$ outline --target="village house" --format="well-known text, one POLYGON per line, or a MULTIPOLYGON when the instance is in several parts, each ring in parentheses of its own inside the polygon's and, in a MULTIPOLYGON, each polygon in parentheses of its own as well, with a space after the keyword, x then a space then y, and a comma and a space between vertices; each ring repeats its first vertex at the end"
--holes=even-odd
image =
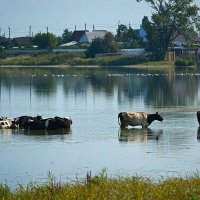
POLYGON ((176 52, 174 53, 178 56, 182 56, 181 55, 192 57, 190 56, 196 56, 196 53, 199 48, 200 44, 200 34, 196 34, 198 35, 194 38, 193 39, 193 46, 197 47, 192 49, 192 51, 189 47, 188 49, 188 43, 185 37, 183 36, 185 35, 178 35, 172 42, 173 45, 172 50, 176 52))
POLYGON ((13 37, 12 42, 15 47, 21 47, 19 48, 28 46, 32 45, 32 38, 30 37, 16 37, 18 38, 14 38, 13 37))
POLYGON ((91 43, 94 39, 98 38, 102 38, 103 39, 107 32, 106 30, 93 30, 92 32, 86 31, 88 30, 82 31, 84 30, 77 30, 79 31, 74 31, 72 37, 72 39, 71 40, 76 42, 79 43, 87 45, 91 43))

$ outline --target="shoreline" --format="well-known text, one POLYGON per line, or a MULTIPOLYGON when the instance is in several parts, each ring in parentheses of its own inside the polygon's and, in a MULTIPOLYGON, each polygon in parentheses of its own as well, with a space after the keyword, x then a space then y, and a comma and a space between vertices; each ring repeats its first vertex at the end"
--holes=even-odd
POLYGON ((158 64, 157 62, 153 63, 153 62, 149 64, 143 64, 125 65, 90 65, 66 65, 62 64, 54 65, 22 65, 18 64, 20 65, 13 64, 15 65, 10 65, 4 64, 6 65, 0 65, 0 68, 139 68, 143 69, 148 68, 146 69, 155 68, 155 69, 162 68, 162 69, 164 68, 168 69, 176 67, 175 66, 175 65, 171 63, 160 63, 158 64))
POLYGON ((175 66, 174 62, 172 62, 166 61, 168 62, 163 61, 159 61, 157 62, 152 62, 139 64, 127 65, 84 65, 69 65, 65 64, 49 65, 22 65, 18 64, 10 65, 0 65, 0 69, 16 68, 27 68, 25 69, 32 68, 45 69, 49 68, 66 69, 107 69, 134 69, 139 70, 139 69, 143 70, 152 71, 159 70, 157 71, 168 70, 172 70, 181 69, 179 70, 187 69, 189 70, 196 69, 199 67, 195 65, 191 66, 175 66))

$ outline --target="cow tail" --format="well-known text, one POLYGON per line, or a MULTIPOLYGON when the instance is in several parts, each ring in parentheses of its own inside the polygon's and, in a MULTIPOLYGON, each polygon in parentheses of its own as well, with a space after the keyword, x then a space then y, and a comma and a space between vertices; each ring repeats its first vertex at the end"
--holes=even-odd
POLYGON ((118 115, 118 123, 121 127, 121 120, 123 116, 122 117, 122 113, 121 111, 118 115), (120 120, 119 121, 119 119, 120 119, 120 120))

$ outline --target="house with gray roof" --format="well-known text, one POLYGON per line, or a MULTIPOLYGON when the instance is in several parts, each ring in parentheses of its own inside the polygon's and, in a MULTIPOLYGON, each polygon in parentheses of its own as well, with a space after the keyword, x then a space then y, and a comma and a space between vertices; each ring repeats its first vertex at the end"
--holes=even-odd
POLYGON ((94 39, 98 38, 102 38, 103 39, 107 32, 106 30, 93 30, 92 32, 86 31, 74 31, 72 38, 72 41, 75 41, 82 44, 86 44, 86 45, 91 43, 94 39))
POLYGON ((75 30, 72 35, 71 41, 74 41, 78 43, 83 36, 86 32, 90 32, 86 30, 75 30))
POLYGON ((94 39, 99 38, 103 39, 105 36, 107 32, 108 31, 102 30, 95 30, 91 32, 85 32, 85 34, 80 38, 79 42, 85 44, 90 44, 94 39))

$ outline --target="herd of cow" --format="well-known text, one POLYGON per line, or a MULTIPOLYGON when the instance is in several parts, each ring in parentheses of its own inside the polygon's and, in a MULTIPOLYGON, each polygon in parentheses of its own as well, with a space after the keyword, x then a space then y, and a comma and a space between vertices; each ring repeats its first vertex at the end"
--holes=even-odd
MULTIPOLYGON (((72 122, 71 118, 67 117, 63 117, 46 118, 44 119, 40 116, 33 117, 29 116, 19 116, 21 117, 13 118, 0 118, 0 129, 10 129, 23 128, 29 130, 47 130, 66 129, 70 129, 72 124, 72 122)), ((150 114, 146 112, 120 112, 118 115, 118 122, 121 128, 126 128, 129 126, 137 126, 141 124, 142 128, 146 128, 151 125, 152 122, 156 120, 159 121, 163 121, 163 119, 157 111, 155 114, 150 114)), ((200 126, 200 111, 197 111, 196 116, 197 114, 197 119, 200 126)))
POLYGON ((33 117, 31 116, 19 116, 21 117, 13 118, 0 118, 0 129, 14 129, 21 128, 29 130, 47 130, 66 129, 70 129, 72 124, 72 120, 68 117, 67 117, 60 118, 62 117, 47 118, 44 119, 40 116, 33 117))

